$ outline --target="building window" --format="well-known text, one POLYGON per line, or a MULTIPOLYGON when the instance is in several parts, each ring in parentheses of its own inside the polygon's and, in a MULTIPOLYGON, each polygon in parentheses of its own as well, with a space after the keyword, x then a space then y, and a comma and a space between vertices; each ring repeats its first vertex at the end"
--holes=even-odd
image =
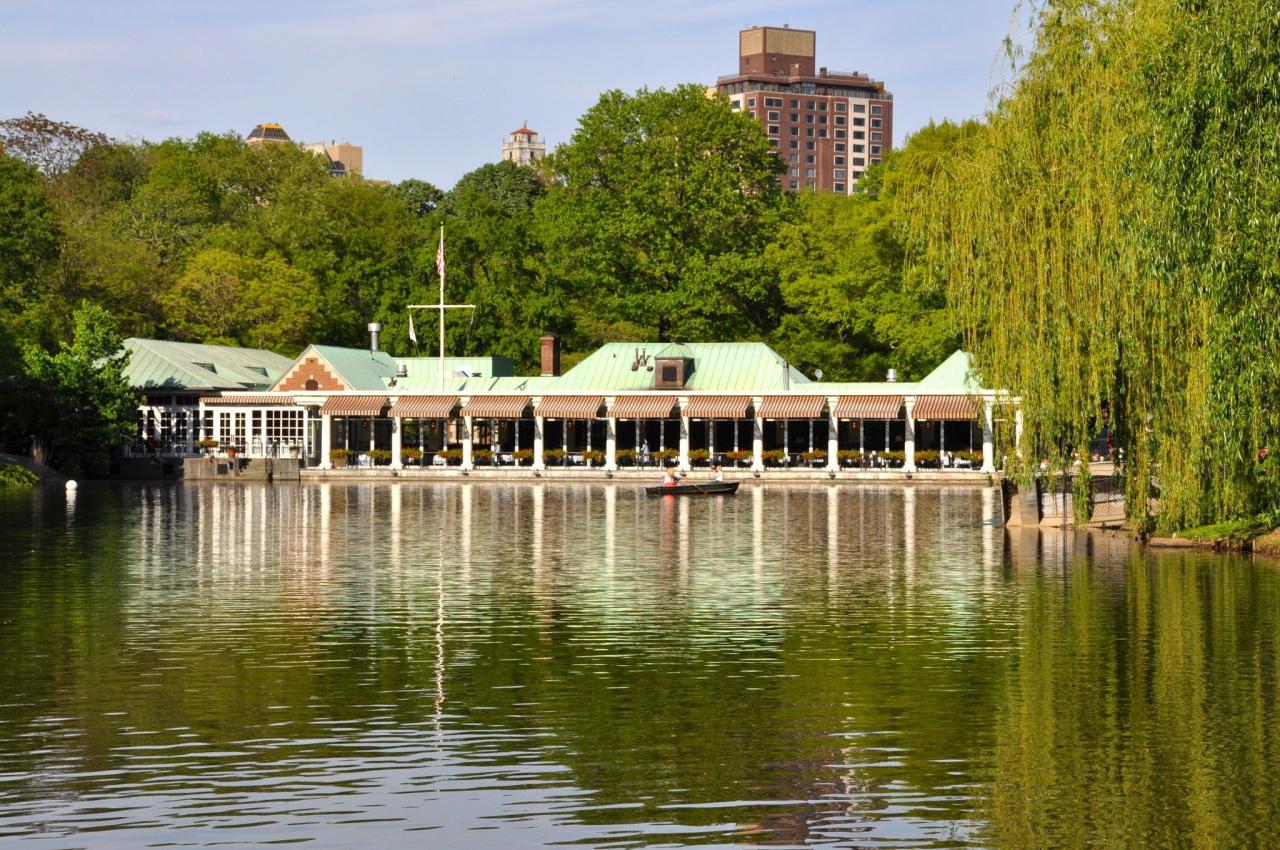
POLYGON ((792 99, 790 102, 790 109, 799 109, 800 100, 796 99, 792 99))
POLYGON ((827 104, 824 100, 823 102, 819 102, 818 106, 819 112, 823 112, 827 111, 827 104))
POLYGON ((856 153, 863 153, 865 150, 865 145, 859 144, 853 144, 852 147, 852 151, 856 153))
POLYGON ((827 128, 819 128, 819 138, 827 138, 827 128))
POLYGON ((827 124, 827 116, 823 115, 819 117, 819 124, 823 125, 827 124))
POLYGON ((736 98, 731 100, 731 107, 735 110, 739 110, 741 107, 741 98, 736 98))
POLYGON ((872 105, 871 110, 871 114, 876 115, 882 114, 883 110, 881 105, 872 105))
POLYGON ((835 112, 845 112, 846 108, 846 103, 839 101, 834 104, 835 112))
POLYGON ((834 169, 834 177, 838 179, 842 179, 846 177, 846 171, 843 169, 834 169))
POLYGON ((779 98, 766 97, 764 100, 765 107, 774 107, 781 108, 783 105, 783 99, 779 98))
POLYGON ((812 154, 806 155, 806 162, 809 164, 814 164, 816 161, 816 155, 812 154))
POLYGON ((772 121, 780 121, 780 114, 775 111, 769 111, 767 114, 767 120, 772 121))
POLYGON ((838 141, 835 145, 835 151, 839 153, 845 152, 846 148, 846 144, 838 141))
POLYGON ((858 103, 853 105, 853 111, 856 113, 864 113, 866 110, 865 104, 858 103))
POLYGON ((805 133, 806 137, 810 137, 810 138, 814 137, 815 133, 813 128, 805 128, 805 133))
POLYGON ((805 114, 805 122, 809 124, 815 123, 815 116, 812 114, 805 114))
POLYGON ((852 157, 852 165, 857 166, 865 166, 865 159, 861 157, 852 157))
POLYGON ((807 101, 806 106, 807 109, 811 110, 815 108, 815 102, 813 101, 807 101))
POLYGON ((873 157, 871 160, 871 164, 873 165, 877 165, 881 163, 881 159, 873 157))
POLYGON ((871 141, 882 141, 882 133, 878 132, 872 132, 871 137, 871 141))
POLYGON ((877 155, 881 153, 881 145, 871 145, 871 149, 870 151, 872 155, 877 155))
POLYGON ((846 137, 846 130, 836 128, 835 133, 835 138, 842 139, 846 137))
POLYGON ((806 142, 806 149, 811 151, 816 149, 816 142, 806 142))
POLYGON ((789 183, 789 188, 793 190, 798 188, 798 180, 790 180, 789 183))
POLYGON ((853 122, 854 126, 866 126, 866 119, 859 117, 854 117, 853 122))
POLYGON ((768 140, 770 146, 775 148, 778 147, 778 139, 771 138, 768 140))
POLYGON ((756 104, 755 98, 747 98, 747 108, 754 108, 756 104))
POLYGON ((788 176, 795 177, 799 176, 799 167, 793 167, 788 170, 788 176))
POLYGON ((789 144, 790 149, 794 150, 798 150, 799 146, 798 140, 791 140, 789 144))
POLYGON ((835 125, 840 126, 845 125, 846 121, 845 116, 835 116, 835 122, 834 120, 835 125))
POLYGON ((799 122, 799 113, 790 113, 790 122, 799 122))
POLYGON ((776 125, 768 125, 768 133, 771 135, 775 135, 779 134, 779 127, 776 125))
POLYGON ((790 135, 795 136, 799 136, 799 128, 794 126, 789 128, 790 135))
POLYGON ((815 185, 813 181, 808 181, 806 184, 806 188, 810 190, 814 190, 815 189, 815 185))
POLYGON ((883 125, 881 119, 875 118, 871 118, 871 128, 879 128, 883 125))
POLYGON ((845 184, 841 183, 834 183, 834 191, 841 193, 845 192, 846 190, 845 184))
POLYGON ((845 156, 835 156, 834 159, 834 164, 837 166, 841 166, 845 165, 845 156))
POLYGON ((864 131, 854 131, 852 138, 857 139, 865 139, 866 137, 864 131))
POLYGON ((806 168, 806 177, 811 178, 815 177, 815 168, 806 168))
POLYGON ((795 163, 799 162, 799 153, 792 153, 790 156, 790 162, 795 163))

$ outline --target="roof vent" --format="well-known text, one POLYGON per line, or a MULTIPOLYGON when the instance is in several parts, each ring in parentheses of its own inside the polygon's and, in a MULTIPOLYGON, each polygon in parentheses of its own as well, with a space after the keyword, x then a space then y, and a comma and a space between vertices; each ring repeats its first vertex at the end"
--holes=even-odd
POLYGON ((370 334, 370 352, 379 352, 379 336, 382 329, 382 325, 376 322, 372 322, 367 324, 367 329, 370 334))
POLYGON ((886 377, 887 382, 893 383, 898 381, 898 374, 896 369, 891 368, 887 370, 886 377))
POLYGON ((408 372, 407 365, 401 362, 397 367, 395 374, 397 378, 408 378, 408 372))

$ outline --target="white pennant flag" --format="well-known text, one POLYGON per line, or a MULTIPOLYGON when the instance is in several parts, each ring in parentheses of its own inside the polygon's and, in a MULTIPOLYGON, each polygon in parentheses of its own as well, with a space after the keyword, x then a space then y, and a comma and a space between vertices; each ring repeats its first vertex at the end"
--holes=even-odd
POLYGON ((418 341, 416 335, 412 317, 412 313, 410 313, 409 318, 408 334, 409 340, 416 345, 418 341))

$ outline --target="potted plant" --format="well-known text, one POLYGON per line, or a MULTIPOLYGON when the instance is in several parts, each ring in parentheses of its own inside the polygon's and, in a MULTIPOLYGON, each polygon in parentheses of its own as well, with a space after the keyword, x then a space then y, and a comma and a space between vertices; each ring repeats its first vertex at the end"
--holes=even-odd
POLYGON ((729 460, 732 464, 740 466, 745 464, 749 464, 752 460, 752 451, 735 450, 724 453, 725 458, 729 460))
POLYGON ((446 464, 453 466, 460 465, 462 458, 462 453, 461 449, 446 449, 436 453, 436 456, 445 460, 446 464))
POLYGON ((402 448, 401 453, 401 462, 405 465, 421 465, 422 457, 422 450, 415 448, 402 448))
POLYGON ((811 466, 819 466, 825 464, 827 457, 827 452, 824 450, 814 449, 801 454, 802 459, 811 466))
POLYGON ((855 450, 842 450, 837 452, 837 458, 839 462, 840 466, 852 467, 861 465, 863 462, 863 453, 855 450))
POLYGON ((472 461, 473 465, 493 465, 494 460, 494 456, 491 450, 487 449, 477 449, 472 451, 472 461))
POLYGON ((564 465, 566 454, 563 449, 550 449, 543 452, 543 458, 544 464, 551 465, 564 465))
POLYGON ((584 450, 581 454, 584 463, 589 466, 602 466, 604 463, 604 452, 599 450, 584 450))
POLYGON ((692 466, 705 466, 709 464, 710 460, 710 454, 708 450, 704 449, 696 449, 690 451, 688 457, 689 461, 692 466))
POLYGON ((779 449, 764 451, 762 454, 762 460, 765 466, 772 467, 777 467, 782 466, 785 460, 785 452, 779 449))
POLYGON ((341 466, 346 462, 348 455, 347 449, 337 448, 330 450, 329 455, 330 461, 332 466, 341 466))
POLYGON ((633 449, 621 449, 616 452, 616 461, 619 466, 635 466, 637 459, 637 452, 633 449))
POLYGON ((679 454, 678 450, 672 449, 663 449, 652 453, 652 456, 660 466, 667 466, 672 465, 678 461, 679 454))
POLYGON ((929 450, 915 452, 915 462, 917 467, 938 467, 940 464, 940 452, 929 450))
POLYGON ((527 466, 532 462, 533 456, 533 449, 520 449, 512 453, 513 461, 520 466, 527 466))

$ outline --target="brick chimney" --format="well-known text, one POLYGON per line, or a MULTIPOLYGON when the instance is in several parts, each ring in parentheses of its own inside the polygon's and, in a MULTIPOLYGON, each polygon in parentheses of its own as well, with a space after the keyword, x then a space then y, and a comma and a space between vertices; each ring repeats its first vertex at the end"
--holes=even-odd
POLYGON ((560 343, 558 335, 553 332, 548 332, 541 337, 541 376, 560 376, 560 343))

